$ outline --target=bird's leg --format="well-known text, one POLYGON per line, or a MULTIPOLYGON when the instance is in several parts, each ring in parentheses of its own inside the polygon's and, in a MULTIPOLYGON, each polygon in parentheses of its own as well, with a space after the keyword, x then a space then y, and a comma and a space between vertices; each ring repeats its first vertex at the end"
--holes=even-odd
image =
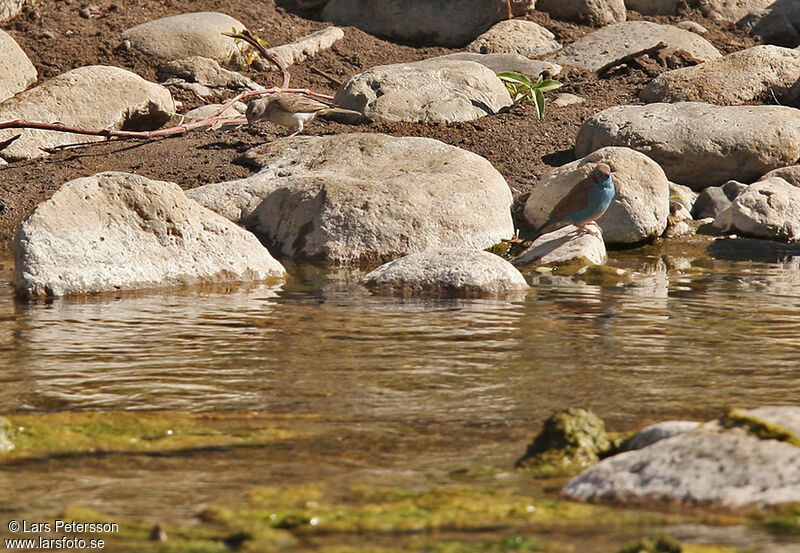
POLYGON ((600 234, 588 228, 587 229, 587 225, 592 224, 594 224, 594 226, 598 226, 596 222, 594 221, 590 221, 590 222, 579 225, 577 226, 585 232, 594 236, 598 238, 602 238, 600 234))

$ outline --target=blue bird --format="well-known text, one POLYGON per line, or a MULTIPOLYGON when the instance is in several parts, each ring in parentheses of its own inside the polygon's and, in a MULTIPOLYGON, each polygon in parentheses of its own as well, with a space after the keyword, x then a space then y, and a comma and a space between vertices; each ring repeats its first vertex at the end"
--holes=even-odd
POLYGON ((611 168, 605 163, 598 163, 590 176, 586 177, 569 191, 555 206, 544 223, 533 232, 534 239, 553 226, 561 223, 572 224, 591 234, 597 235, 587 228, 586 224, 596 220, 607 210, 616 194, 616 189, 611 174, 611 168))

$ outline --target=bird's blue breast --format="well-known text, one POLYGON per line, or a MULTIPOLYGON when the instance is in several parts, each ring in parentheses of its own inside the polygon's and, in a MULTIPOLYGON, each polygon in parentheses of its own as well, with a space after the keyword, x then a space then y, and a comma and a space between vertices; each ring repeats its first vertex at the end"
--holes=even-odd
POLYGON ((609 178, 602 180, 598 183, 593 183, 587 196, 587 202, 585 207, 561 218, 561 221, 579 225, 592 221, 598 218, 607 210, 616 194, 616 190, 612 179, 609 175, 609 178))

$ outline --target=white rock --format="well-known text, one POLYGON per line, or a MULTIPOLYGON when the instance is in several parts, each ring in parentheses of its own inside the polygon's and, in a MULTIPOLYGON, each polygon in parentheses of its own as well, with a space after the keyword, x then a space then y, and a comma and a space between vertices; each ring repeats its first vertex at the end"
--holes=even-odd
POLYGON ((644 15, 676 15, 678 10, 678 0, 625 0, 625 5, 627 9, 634 10, 644 15))
POLYGON ((170 60, 175 60, 195 56, 210 58, 221 63, 227 63, 247 46, 243 41, 238 47, 233 38, 222 36, 222 32, 240 31, 246 28, 243 23, 226 14, 214 12, 193 12, 156 19, 125 30, 122 34, 123 40, 127 40, 134 48, 154 57, 170 60))
MULTIPOLYGON (((200 120, 208 117, 212 115, 222 108, 224 104, 208 104, 188 111, 182 115, 187 121, 200 120)), ((247 106, 242 102, 236 102, 221 113, 219 117, 224 118, 241 118, 245 117, 247 106)))
MULTIPOLYGON (((340 40, 344 39, 344 31, 340 28, 331 26, 302 37, 290 43, 268 48, 267 51, 274 56, 286 67, 299 63, 314 56, 320 52, 328 49, 340 40)), ((260 59, 259 69, 277 70, 273 64, 260 59)))
MULTIPOLYGON (((91 129, 120 128, 157 129, 175 113, 174 103, 168 90, 160 85, 146 81, 137 75, 121 68, 106 66, 84 66, 55 77, 33 88, 20 93, 0 104, 0 121, 19 119, 49 123, 57 121, 69 126, 91 129)), ((0 151, 0 157, 8 161, 17 161, 46 155, 44 149, 70 143, 105 140, 101 137, 29 129, 0 129, 0 142, 7 140, 18 133, 22 136, 0 151)))
POLYGON ((677 184, 669 181, 670 205, 670 212, 676 217, 680 219, 692 219, 692 211, 699 194, 695 192, 689 187, 677 184))
POLYGON ((732 202, 731 206, 720 214, 714 225, 728 232, 736 232, 761 238, 787 240, 793 241, 800 240, 800 188, 796 187, 779 177, 772 177, 752 184, 732 202))
POLYGON ((3 23, 15 17, 21 12, 26 0, 0 0, 0 23, 3 23))
POLYGON ((578 133, 575 148, 576 156, 584 156, 597 149, 607 146, 625 146, 641 151, 660 164, 670 180, 697 189, 720 184, 732 179, 749 183, 771 169, 795 163, 800 157, 800 110, 781 106, 716 106, 704 103, 680 102, 672 104, 657 103, 644 106, 618 106, 606 109, 587 120, 578 133))
POLYGON ((775 0, 693 0, 693 7, 699 8, 705 17, 735 23, 748 15, 764 13, 767 7, 775 3, 775 0))
POLYGON ((32 298, 232 281, 257 280, 283 276, 286 272, 253 235, 186 197, 177 185, 126 173, 107 172, 67 182, 48 200, 39 205, 21 224, 14 239, 15 269, 13 283, 19 295, 32 298))
POLYGON ((459 52, 438 57, 442 59, 447 59, 476 62, 487 67, 495 73, 510 72, 517 72, 535 78, 542 73, 546 73, 552 77, 556 76, 562 71, 562 67, 556 64, 544 61, 530 59, 519 54, 499 53, 482 54, 471 52, 459 52))
POLYGON ((466 51, 484 54, 497 53, 514 53, 529 57, 534 57, 550 53, 560 49, 561 45, 550 31, 534 22, 525 20, 507 20, 498 23, 479 36, 465 48, 466 51))
POLYGON ((608 64, 620 59, 627 55, 655 46, 660 42, 666 43, 669 47, 685 51, 702 62, 722 56, 710 42, 691 32, 669 25, 662 25, 646 21, 627 21, 622 23, 607 26, 581 38, 545 59, 561 65, 571 65, 590 70, 597 70, 608 64))
POLYGON ((589 264, 600 265, 605 263, 607 255, 601 229, 595 225, 590 225, 589 228, 598 235, 586 232, 572 225, 567 225, 559 229, 545 234, 535 240, 531 246, 513 260, 514 265, 526 267, 534 264, 542 266, 557 266, 566 264, 584 258, 589 264))
POLYGON ((203 99, 216 98, 227 101, 234 93, 249 90, 260 90, 265 88, 240 73, 222 68, 215 60, 200 56, 191 56, 187 58, 170 61, 158 68, 157 75, 158 80, 165 86, 191 91, 203 99))
POLYGON ((453 297, 476 297, 491 296, 520 291, 526 291, 529 287, 523 275, 509 262, 489 252, 464 249, 448 249, 427 250, 411 254, 380 266, 369 273, 362 279, 362 283, 375 293, 405 296, 433 295, 453 297))
POLYGON ((438 121, 451 122, 471 120, 494 113, 512 104, 508 91, 494 72, 482 65, 475 62, 433 58, 417 62, 378 66, 354 76, 341 86, 335 96, 334 103, 344 108, 360 112, 371 119, 381 121, 438 121))
POLYGON ((585 99, 579 96, 573 94, 567 93, 561 93, 556 95, 552 101, 550 102, 550 106, 556 106, 561 107, 578 104, 584 103, 585 99))
POLYGON ((641 449, 662 440, 687 432, 694 430, 700 426, 700 423, 696 421, 666 421, 647 426, 639 431, 627 444, 627 450, 632 450, 641 449))
POLYGON ((800 51, 768 45, 762 45, 735 52, 701 64, 665 72, 654 79, 641 91, 640 98, 646 102, 700 101, 722 105, 734 105, 754 102, 772 94, 783 102, 792 103, 800 99, 800 88, 792 89, 800 76, 800 51))
POLYGON ((512 196, 507 183, 488 161, 477 155, 428 138, 411 137, 399 138, 378 134, 347 133, 320 137, 301 136, 279 140, 259 147, 248 154, 249 163, 264 169, 247 179, 196 188, 186 193, 202 204, 244 225, 255 232, 286 258, 338 265, 383 263, 404 255, 428 249, 454 248, 485 249, 514 234, 510 210, 512 196))
POLYGON ((698 23, 694 21, 689 20, 685 20, 675 24, 676 27, 699 34, 705 34, 709 31, 705 27, 698 23))
MULTIPOLYGON (((739 428, 723 429, 716 423, 708 423, 694 430, 665 439, 641 449, 624 453, 605 459, 569 482, 562 491, 570 498, 591 501, 613 501, 628 504, 659 501, 692 505, 709 504, 730 508, 771 506, 800 501, 800 448, 785 442, 769 439, 760 439, 739 428)), ((773 407, 759 414, 759 410, 751 411, 753 416, 765 418, 797 433, 796 421, 800 418, 800 407, 773 407)))
POLYGON ((607 25, 625 21, 627 16, 624 0, 537 0, 536 10, 549 13, 552 18, 575 20, 597 26, 607 25))
POLYGON ((0 29, 0 102, 5 100, 35 84, 37 80, 38 74, 35 68, 23 50, 10 35, 0 29))
POLYGON ((784 167, 778 168, 771 171, 762 176, 759 180, 765 180, 774 177, 779 177, 796 187, 800 187, 800 165, 791 165, 784 167))
MULTIPOLYGON (((506 0, 452 0, 445 2, 438 0, 330 0, 322 11, 322 19, 340 25, 357 27, 371 34, 417 43, 446 46, 463 46, 495 23, 508 18, 508 8, 506 0)), ((525 6, 533 7, 535 0, 527 0, 516 8, 524 12, 525 6)))
POLYGON ((606 243, 635 243, 661 235, 666 227, 669 210, 669 183, 662 169, 652 160, 645 155, 627 148, 610 147, 599 150, 587 156, 555 169, 543 177, 530 194, 524 209, 525 219, 536 228, 545 221, 554 207, 576 184, 589 175, 597 163, 604 162, 611 166, 617 194, 608 210, 597 222, 602 229, 606 243))

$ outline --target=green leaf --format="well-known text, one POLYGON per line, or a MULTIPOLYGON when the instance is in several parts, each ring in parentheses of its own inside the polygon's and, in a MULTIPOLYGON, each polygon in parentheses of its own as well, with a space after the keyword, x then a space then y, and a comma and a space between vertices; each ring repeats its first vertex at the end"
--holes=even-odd
POLYGON ((537 114, 539 119, 543 119, 545 112, 545 100, 543 92, 539 89, 534 89, 533 97, 537 100, 535 102, 537 110, 537 114))
POLYGON ((536 89, 545 92, 557 89, 563 86, 563 83, 551 79, 547 79, 549 80, 544 80, 539 83, 535 86, 536 89))
POLYGON ((529 88, 533 86, 533 84, 530 79, 526 76, 522 74, 514 72, 503 72, 496 75, 502 80, 521 84, 529 88))

